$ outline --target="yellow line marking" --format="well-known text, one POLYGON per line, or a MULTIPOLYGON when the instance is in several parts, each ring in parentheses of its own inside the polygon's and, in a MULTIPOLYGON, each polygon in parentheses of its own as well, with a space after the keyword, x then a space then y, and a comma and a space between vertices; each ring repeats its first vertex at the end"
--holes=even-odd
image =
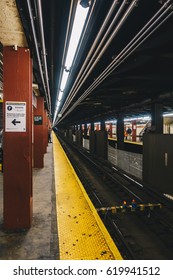
POLYGON ((60 253, 60 259, 87 259, 114 260, 112 259, 122 260, 122 257, 109 234, 87 194, 84 188, 60 144, 54 133, 53 135, 54 162, 55 176, 56 202, 57 208, 57 218, 60 253))

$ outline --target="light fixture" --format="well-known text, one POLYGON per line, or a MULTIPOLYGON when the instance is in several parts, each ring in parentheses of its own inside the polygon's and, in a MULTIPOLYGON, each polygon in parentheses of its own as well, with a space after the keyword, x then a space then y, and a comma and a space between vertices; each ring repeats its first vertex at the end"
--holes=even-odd
POLYGON ((61 101, 63 95, 63 91, 61 90, 60 90, 58 98, 58 101, 61 101))
POLYGON ((151 117, 147 115, 148 116, 141 116, 139 117, 135 116, 137 117, 126 118, 124 119, 125 123, 127 121, 140 120, 151 120, 151 117))
POLYGON ((173 116, 173 112, 169 112, 171 113, 165 113, 164 112, 163 117, 172 117, 173 116))
POLYGON ((78 4, 77 6, 73 24, 71 35, 68 48, 67 55, 65 61, 64 68, 62 74, 59 91, 58 90, 57 104, 54 116, 54 120, 55 122, 56 118, 59 108, 61 99, 66 86, 69 75, 72 69, 72 66, 75 55, 80 39, 82 32, 86 19, 89 10, 90 2, 91 1, 84 1, 81 0, 78 4))
POLYGON ((72 31, 69 44, 66 58, 65 63, 65 69, 67 69, 71 70, 72 65, 75 54, 80 40, 81 35, 85 22, 88 12, 89 8, 87 9, 83 9, 78 3, 76 10, 72 31))
POLYGON ((80 5, 84 8, 86 8, 90 6, 90 1, 88 0, 81 0, 80 3, 80 5))

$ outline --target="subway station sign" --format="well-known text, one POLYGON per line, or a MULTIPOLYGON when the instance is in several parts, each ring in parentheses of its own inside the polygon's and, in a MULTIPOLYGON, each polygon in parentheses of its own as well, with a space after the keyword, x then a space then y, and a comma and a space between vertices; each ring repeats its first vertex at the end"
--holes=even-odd
POLYGON ((26 132, 26 102, 8 101, 6 101, 5 104, 5 131, 8 132, 26 132))
POLYGON ((34 116, 34 125, 42 125, 43 123, 43 121, 42 116, 34 116))

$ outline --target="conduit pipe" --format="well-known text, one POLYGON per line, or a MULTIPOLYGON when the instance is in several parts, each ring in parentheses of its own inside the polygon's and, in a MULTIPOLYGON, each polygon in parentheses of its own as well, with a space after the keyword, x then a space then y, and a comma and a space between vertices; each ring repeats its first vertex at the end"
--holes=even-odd
MULTIPOLYGON (((55 99, 58 99, 59 93, 60 85, 62 78, 62 76, 65 64, 65 60, 68 48, 69 37, 71 25, 71 20, 72 16, 75 3, 76 3, 77 6, 76 0, 74 3, 74 0, 71 0, 71 2, 69 14, 67 28, 65 40, 64 46, 64 50, 61 63, 61 68, 59 78, 58 87, 57 98, 55 99)), ((55 104, 55 108, 53 109, 56 109, 57 104, 55 104)))
POLYGON ((92 58, 87 65, 74 90, 75 91, 71 97, 67 105, 70 103, 75 96, 75 92, 76 93, 87 78, 102 56, 114 38, 120 29, 122 25, 125 21, 136 5, 138 0, 133 1, 121 19, 111 35, 104 46, 100 52, 100 49, 104 43, 105 40, 113 25, 116 21, 124 8, 125 4, 126 6, 128 1, 124 0, 118 11, 115 16, 108 29, 101 41, 94 54, 92 58), (99 51, 99 55, 95 58, 98 53, 99 51), (91 65, 93 59, 94 63, 91 65))
MULTIPOLYGON (((127 53, 131 48, 131 47, 121 56, 117 59, 116 60, 117 63, 113 64, 112 67, 109 68, 107 72, 101 74, 95 84, 93 83, 86 91, 78 100, 74 105, 76 106, 90 94, 105 78, 113 72, 111 71, 113 71, 132 53, 150 36, 151 35, 173 14, 173 10, 167 17, 163 19, 161 23, 160 23, 147 35, 146 36, 143 40, 139 42, 139 44, 134 47, 131 51, 132 52, 127 53), (125 56, 123 55, 128 54, 125 56)), ((134 42, 136 43, 138 40, 134 42)), ((168 10, 170 8, 169 6, 168 10)), ((141 37, 143 37, 142 35, 141 37)))
POLYGON ((70 92, 68 97, 63 105, 63 106, 61 110, 62 112, 67 103, 69 98, 70 98, 71 93, 72 93, 76 83, 80 76, 83 70, 85 69, 86 65, 87 64, 89 59, 92 54, 92 53, 96 47, 97 44, 105 29, 115 8, 119 0, 114 0, 113 4, 112 4, 110 9, 100 29, 88 54, 83 64, 82 68, 81 68, 77 77, 70 92))
POLYGON ((74 110, 75 107, 91 93, 91 91, 99 85, 115 68, 119 66, 121 62, 120 59, 123 59, 123 61, 140 45, 168 19, 173 13, 172 9, 171 11, 172 12, 168 14, 166 18, 165 18, 148 34, 144 37, 144 35, 150 31, 153 26, 155 26, 158 21, 172 8, 172 4, 170 4, 162 14, 152 23, 152 21, 156 18, 156 16, 160 14, 163 9, 169 4, 171 0, 168 0, 162 7, 148 22, 139 32, 129 43, 120 53, 112 62, 102 73, 95 81, 85 92, 73 105, 61 119, 58 123, 67 116, 70 112, 74 110), (139 43, 132 51, 131 48, 137 43, 139 43), (151 22, 152 24, 149 27, 148 26, 151 22), (126 57, 122 55, 127 54, 126 57), (139 42, 140 38, 141 39, 143 40, 139 42), (130 49, 130 53, 127 53, 130 49), (144 29, 146 31, 143 33, 144 29), (141 37, 139 35, 142 33, 141 37))
MULTIPOLYGON (((148 38, 156 29, 160 27, 160 25, 164 23, 168 18, 167 17, 155 28, 147 35, 145 34, 147 33, 151 30, 164 15, 171 9, 172 5, 171 3, 162 14, 146 29, 146 28, 155 18, 157 13, 157 15, 163 10, 163 6, 152 18, 141 30, 130 42, 117 56, 111 63, 102 73, 88 89, 86 90, 88 91, 90 89, 90 91, 94 89, 93 88, 89 89, 91 88, 93 84, 97 85, 105 79, 115 68, 120 65, 121 58, 124 61, 132 52, 148 38), (139 41, 139 44, 128 54, 128 53, 136 43, 138 43, 139 41), (124 55, 126 55, 127 53, 127 56, 124 55), (144 40, 143 38, 144 36, 144 40), (135 40, 136 38, 136 42, 135 40), (141 38, 141 42, 140 40, 141 38), (118 65, 117 64, 118 61, 118 65)), ((172 12, 168 16, 168 17, 171 16, 172 12)), ((167 3, 170 2, 170 0, 168 0, 167 3)))
POLYGON ((46 52, 45 45, 44 34, 43 23, 42 10, 41 1, 39 0, 37 0, 37 6, 38 14, 39 24, 41 36, 42 56, 43 54, 43 64, 45 75, 47 91, 48 98, 49 104, 48 102, 49 107, 49 111, 51 114, 51 104, 50 91, 48 79, 47 63, 46 56, 46 52))
POLYGON ((32 35, 33 35, 34 42, 36 53, 38 63, 39 67, 39 70, 43 86, 45 94, 46 101, 49 106, 49 104, 48 97, 45 84, 43 73, 41 62, 40 55, 39 53, 37 39, 35 29, 33 16, 32 13, 31 5, 30 0, 27 0, 27 5, 30 19, 32 31, 32 35))
MULTIPOLYGON (((84 30, 82 34, 82 36, 80 40, 79 45, 77 48, 77 53, 75 54, 75 58, 76 57, 78 53, 81 46, 81 43, 85 35, 87 27, 89 23, 90 18, 93 12, 95 4, 97 0, 94 0, 93 5, 92 3, 91 10, 89 16, 87 20, 87 22, 85 26, 84 30)), ((59 90, 60 92, 60 83, 62 79, 62 75, 64 68, 65 64, 65 60, 68 47, 67 46, 66 50, 63 55, 63 60, 62 64, 61 73, 59 80, 58 92, 59 90)), ((57 117, 57 112, 55 117, 54 115, 54 119, 58 118, 57 117)), ((65 45, 66 47, 67 43, 66 41, 67 41, 66 39, 65 41, 65 45)), ((71 73, 71 71, 68 78, 68 80, 69 80, 71 73)), ((67 36, 68 37, 66 34, 66 38, 67 40, 67 36)), ((55 107, 56 109, 56 105, 55 103, 55 107)), ((69 28, 70 27, 66 28, 69 29, 69 28)), ((74 65, 74 60, 73 63, 74 65)), ((73 65, 72 66, 73 68, 73 65)), ((59 97, 59 94, 58 95, 59 97)))

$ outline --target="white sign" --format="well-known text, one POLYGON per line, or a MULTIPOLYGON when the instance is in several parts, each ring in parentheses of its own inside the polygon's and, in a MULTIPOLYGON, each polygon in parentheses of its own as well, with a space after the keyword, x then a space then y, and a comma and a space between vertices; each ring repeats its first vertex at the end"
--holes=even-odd
POLYGON ((5 131, 8 132, 26 132, 26 102, 8 101, 6 101, 5 106, 5 131))

